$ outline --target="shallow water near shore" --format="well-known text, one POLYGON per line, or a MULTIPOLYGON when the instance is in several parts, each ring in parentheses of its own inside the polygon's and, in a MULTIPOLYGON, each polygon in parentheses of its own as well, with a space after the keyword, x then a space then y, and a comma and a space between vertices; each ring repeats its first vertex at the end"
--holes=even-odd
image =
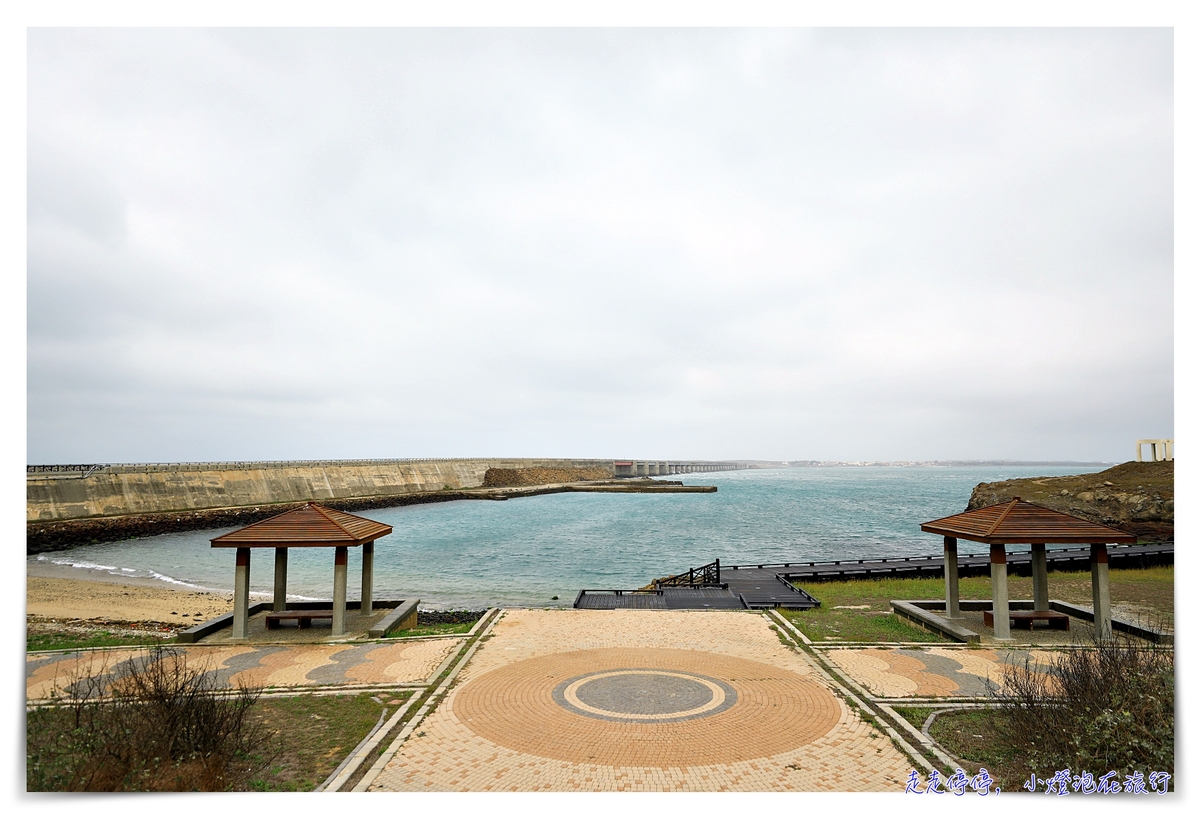
MULTIPOLYGON (((362 515, 392 525, 394 533, 376 542, 375 599, 421 598, 423 607, 571 606, 579 589, 629 589, 719 558, 725 565, 914 556, 941 553, 941 538, 920 532, 920 523, 964 510, 975 484, 1020 477, 1064 475, 1100 471, 1104 466, 844 467, 775 469, 675 476, 688 485, 718 485, 716 494, 557 494, 498 502, 474 500, 369 510, 362 515)), ((81 577, 152 579, 180 589, 231 592, 233 575, 232 549, 212 549, 209 540, 232 529, 220 528, 93 545, 28 557, 29 567, 73 567, 81 577)), ((332 596, 333 555, 329 549, 292 549, 289 559, 289 598, 326 600, 332 596)), ((251 568, 252 592, 269 595, 273 580, 273 551, 255 548, 251 568)), ((358 598, 361 560, 360 549, 350 549, 350 599, 358 598)), ((966 542, 963 552, 984 549, 966 542)))

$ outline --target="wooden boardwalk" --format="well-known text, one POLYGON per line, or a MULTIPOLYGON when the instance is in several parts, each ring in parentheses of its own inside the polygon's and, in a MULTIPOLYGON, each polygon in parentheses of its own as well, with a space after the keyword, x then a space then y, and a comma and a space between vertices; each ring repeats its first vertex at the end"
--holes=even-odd
MULTIPOLYGON (((780 576, 788 582, 823 580, 876 578, 885 576, 918 577, 943 576, 943 558, 940 554, 931 556, 822 562, 808 562, 731 566, 721 565, 721 580, 732 582, 735 575, 745 573, 759 578, 767 574, 780 576)), ((1110 568, 1141 568, 1156 565, 1173 564, 1174 543, 1109 546, 1110 568)), ((1048 569, 1057 571, 1086 570, 1090 569, 1090 546, 1047 549, 1048 569)), ((987 575, 989 571, 989 553, 959 554, 959 576, 987 575)), ((1030 551, 1009 551, 1008 556, 1009 574, 1026 575, 1032 571, 1030 551)))
MULTIPOLYGON (((719 566, 720 587, 667 587, 652 591, 634 590, 580 590, 574 608, 608 610, 625 608, 669 610, 698 609, 750 609, 783 608, 807 609, 819 606, 819 601, 798 587, 796 583, 829 580, 864 579, 886 577, 941 577, 943 572, 942 555, 886 559, 719 566)), ((1109 546, 1110 568, 1139 568, 1173 563, 1173 543, 1160 544, 1109 546)), ((1056 571, 1087 570, 1090 566, 1090 547, 1085 546, 1046 550, 1048 569, 1056 571)), ((959 575, 964 577, 989 574, 989 554, 959 554, 959 575)), ((1031 573, 1030 551, 1008 553, 1009 573, 1019 575, 1031 573)))

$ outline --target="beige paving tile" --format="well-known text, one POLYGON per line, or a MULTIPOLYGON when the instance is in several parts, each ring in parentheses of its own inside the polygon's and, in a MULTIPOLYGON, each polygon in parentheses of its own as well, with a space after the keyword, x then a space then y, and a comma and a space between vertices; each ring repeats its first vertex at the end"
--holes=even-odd
POLYGON ((665 791, 901 790, 911 764, 889 743, 844 706, 804 657, 784 646, 760 614, 727 612, 592 611, 509 611, 466 668, 451 693, 387 765, 371 789, 402 791, 665 791), (698 714, 675 720, 660 700, 641 698, 642 683, 668 690, 698 714), (712 686, 730 691, 720 710, 705 710, 719 697, 712 686), (573 701, 598 710, 590 715, 563 706, 573 701))
MULTIPOLYGON (((227 686, 299 687, 327 684, 316 671, 338 664, 340 681, 347 684, 420 684, 462 643, 461 639, 435 639, 431 640, 385 642, 347 658, 347 652, 356 646, 322 644, 275 646, 176 646, 191 667, 216 672, 221 683, 227 686)), ((146 654, 140 649, 82 651, 46 661, 46 657, 32 656, 27 659, 26 698, 32 700, 43 699, 81 677, 109 675, 125 661, 146 654)))
POLYGON ((824 656, 872 695, 893 698, 915 696, 920 687, 919 681, 908 676, 894 671, 888 657, 888 651, 884 649, 839 649, 824 652, 824 656))

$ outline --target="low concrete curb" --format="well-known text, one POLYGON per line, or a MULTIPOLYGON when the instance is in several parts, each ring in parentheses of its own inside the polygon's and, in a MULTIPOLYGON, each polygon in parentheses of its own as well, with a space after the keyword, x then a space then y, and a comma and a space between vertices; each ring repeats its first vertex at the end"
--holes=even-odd
MULTIPOLYGON (((817 653, 804 650, 803 644, 811 644, 801 631, 773 608, 765 612, 769 620, 773 620, 794 642, 798 655, 849 703, 877 721, 878 725, 913 762, 921 766, 928 772, 936 769, 935 765, 894 729, 875 707, 876 703, 869 695, 835 667, 827 664, 817 653)), ((944 763, 944 755, 938 751, 935 756, 944 763)))
MULTIPOLYGON (((206 621, 181 632, 176 636, 179 643, 194 643, 205 637, 223 629, 232 627, 233 612, 231 612, 206 621)), ((333 601, 319 600, 304 602, 287 603, 287 610, 322 610, 330 607, 333 601)), ((251 604, 248 609, 248 618, 271 609, 274 603, 268 601, 251 604)), ((405 605, 407 600, 391 601, 374 601, 373 606, 380 609, 405 605)), ((361 608, 361 601, 347 601, 347 610, 357 610, 361 608)), ((412 602, 414 609, 419 600, 412 602)), ((370 634, 374 637, 374 629, 370 634)))
POLYGON ((336 792, 350 780, 364 761, 382 740, 399 722, 420 696, 415 693, 385 722, 386 710, 375 727, 359 744, 354 750, 322 784, 315 788, 313 792, 321 792, 325 791, 336 792))
MULTIPOLYGON (((980 643, 979 635, 933 612, 945 609, 945 600, 892 600, 891 604, 895 613, 958 641, 973 644, 980 643)), ((1130 634, 1158 644, 1173 644, 1173 635, 1115 618, 1110 619, 1113 630, 1130 634)), ((1058 600, 1049 600, 1049 609, 1093 623, 1094 617, 1092 610, 1058 600)), ((992 600, 960 600, 960 611, 986 611, 992 608, 992 600)), ((1034 610, 1034 602, 1030 600, 1009 600, 1009 610, 1034 610)))
MULTIPOLYGON (((981 641, 979 634, 960 626, 945 618, 933 613, 925 607, 931 601, 906 601, 892 600, 890 604, 897 615, 913 621, 928 629, 946 636, 957 641, 969 644, 977 644, 981 641)), ((939 606, 944 607, 944 603, 938 602, 939 606)))
POLYGON ((368 634, 369 638, 381 638, 394 631, 414 627, 417 623, 417 607, 420 601, 418 598, 404 601, 382 619, 373 627, 369 629, 368 634))
MULTIPOLYGON (((1173 645, 1174 638, 1172 633, 1167 633, 1118 619, 1114 617, 1110 620, 1113 630, 1130 634, 1158 644, 1168 644, 1173 645)), ((1091 610, 1058 600, 1051 600, 1050 609, 1094 623, 1094 614, 1091 610)))
MULTIPOLYGON (((231 612, 206 621, 181 632, 177 636, 177 641, 181 643, 194 643, 205 637, 223 629, 232 627, 233 613, 231 612)), ((269 609, 273 604, 269 602, 259 602, 249 606, 248 611, 248 617, 269 609)))
MULTIPOLYGON (((485 628, 479 631, 467 650, 463 653, 447 676, 429 696, 421 707, 372 766, 351 790, 351 792, 365 792, 375 780, 398 751, 408 737, 419 725, 425 716, 439 704, 458 674, 469 661, 502 614, 502 609, 492 609, 479 621, 486 622, 485 628)), ((389 731, 384 731, 378 736, 381 741, 389 731)), ((440 668, 431 682, 442 672, 440 668)), ((447 659, 455 658, 453 655, 447 659)))

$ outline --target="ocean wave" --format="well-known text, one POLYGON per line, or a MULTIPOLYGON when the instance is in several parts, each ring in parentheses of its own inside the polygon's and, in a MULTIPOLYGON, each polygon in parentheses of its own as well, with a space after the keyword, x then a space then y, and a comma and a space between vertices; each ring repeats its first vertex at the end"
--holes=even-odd
POLYGON ((147 569, 147 575, 153 578, 166 583, 174 585, 178 585, 195 590, 202 590, 211 591, 216 590, 182 580, 163 574, 157 572, 151 569, 147 569))
POLYGON ((37 560, 50 562, 56 565, 60 565, 79 569, 96 570, 108 572, 113 572, 119 569, 115 566, 105 565, 83 561, 64 559, 57 559, 49 558, 44 555, 38 555, 37 560))

